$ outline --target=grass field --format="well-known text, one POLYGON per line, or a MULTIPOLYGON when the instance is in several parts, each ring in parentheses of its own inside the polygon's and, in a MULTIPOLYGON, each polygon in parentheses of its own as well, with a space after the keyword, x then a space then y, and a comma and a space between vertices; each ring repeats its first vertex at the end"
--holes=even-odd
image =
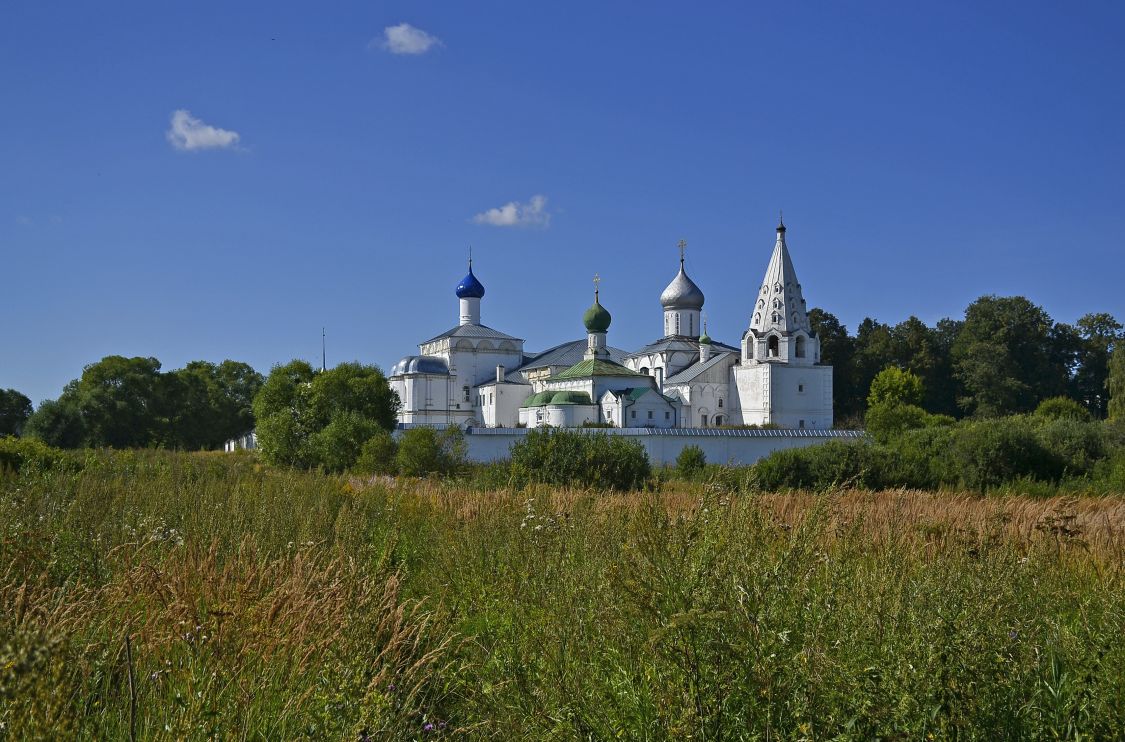
POLYGON ((80 464, 0 475, 0 739, 295 739, 995 739, 1125 739, 1125 499, 992 499, 914 491, 747 495, 700 483, 665 483, 658 493, 613 494, 564 490, 483 491, 470 482, 340 478, 264 467, 251 457, 136 452, 86 454, 80 464))

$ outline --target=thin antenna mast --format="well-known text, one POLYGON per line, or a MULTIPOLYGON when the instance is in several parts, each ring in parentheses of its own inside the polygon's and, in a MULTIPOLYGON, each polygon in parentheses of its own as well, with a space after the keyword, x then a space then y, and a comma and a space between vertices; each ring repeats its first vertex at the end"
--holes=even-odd
POLYGON ((325 333, 325 329, 322 325, 322 371, 326 371, 326 348, 325 333))

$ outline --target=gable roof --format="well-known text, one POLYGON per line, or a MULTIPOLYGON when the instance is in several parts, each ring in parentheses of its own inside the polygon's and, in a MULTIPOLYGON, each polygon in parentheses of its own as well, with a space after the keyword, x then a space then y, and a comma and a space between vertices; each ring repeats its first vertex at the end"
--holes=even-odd
MULTIPOLYGON (((518 370, 523 371, 552 366, 572 366, 582 360, 587 348, 588 340, 581 339, 560 344, 540 353, 532 355, 518 370)), ((618 363, 623 362, 627 355, 625 351, 611 347, 607 347, 611 361, 618 363)))
POLYGON ((647 394, 652 393, 671 404, 678 404, 679 400, 660 393, 656 389, 649 387, 638 387, 615 390, 607 390, 607 393, 622 401, 634 402, 647 394))
MULTIPOLYGON (((628 358, 634 358, 643 355, 668 351, 698 352, 699 346, 698 339, 682 336, 670 336, 658 340, 645 346, 634 352, 629 354, 628 358)), ((712 341, 712 348, 739 352, 738 348, 716 341, 712 341)))
POLYGON ((618 363, 601 359, 585 359, 556 375, 552 379, 584 378, 598 376, 635 376, 639 377, 644 375, 633 371, 618 363))
POLYGON ((734 352, 722 351, 724 352, 714 353, 706 362, 702 362, 697 361, 674 375, 665 379, 665 385, 673 385, 689 383, 703 374, 719 365, 725 360, 729 360, 734 352))
POLYGON ((473 338, 521 341, 523 340, 482 325, 465 324, 455 327, 441 334, 423 342, 419 345, 424 345, 448 338, 473 338))

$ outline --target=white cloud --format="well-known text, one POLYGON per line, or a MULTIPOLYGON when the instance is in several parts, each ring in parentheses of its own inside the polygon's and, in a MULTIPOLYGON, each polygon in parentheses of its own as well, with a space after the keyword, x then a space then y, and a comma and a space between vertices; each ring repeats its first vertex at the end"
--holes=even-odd
POLYGON ((402 23, 395 26, 389 26, 384 29, 383 37, 374 39, 369 43, 368 48, 380 47, 394 54, 417 55, 423 54, 435 46, 441 46, 442 42, 439 38, 407 23, 402 23))
POLYGON ((511 202, 475 215, 472 219, 473 223, 504 227, 518 226, 523 227, 529 226, 548 227, 551 214, 546 209, 547 197, 542 195, 533 195, 527 203, 511 202))
POLYGON ((189 110, 179 109, 172 114, 170 129, 165 133, 168 140, 175 149, 187 151, 234 147, 238 143, 240 136, 237 132, 226 130, 211 126, 192 116, 189 110))

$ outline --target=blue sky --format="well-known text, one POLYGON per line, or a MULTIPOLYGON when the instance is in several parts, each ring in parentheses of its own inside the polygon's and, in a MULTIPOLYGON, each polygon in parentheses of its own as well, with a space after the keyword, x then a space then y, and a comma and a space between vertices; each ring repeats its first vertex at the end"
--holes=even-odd
POLYGON ((894 323, 914 313, 927 322, 954 315, 981 294, 1026 295, 1062 322, 1099 310, 1125 320, 1125 3, 1055 3, 532 3, 71 3, 11 0, 0 6, 0 261, 6 312, 0 327, 0 388, 15 387, 39 403, 105 354, 157 356, 168 370, 195 359, 247 361, 262 371, 294 357, 319 358, 321 326, 327 326, 329 363, 355 359, 385 367, 458 321, 454 292, 470 244, 486 291, 483 323, 526 339, 530 351, 579 337, 595 271, 602 276, 602 301, 614 315, 610 344, 633 348, 661 335, 660 292, 675 273, 678 239, 688 239, 688 270, 706 293, 711 336, 735 343, 749 322, 750 302, 769 258, 778 209, 784 209, 790 247, 810 306, 824 306, 853 330, 865 315, 894 323), (474 216, 519 203, 493 221, 474 216))

